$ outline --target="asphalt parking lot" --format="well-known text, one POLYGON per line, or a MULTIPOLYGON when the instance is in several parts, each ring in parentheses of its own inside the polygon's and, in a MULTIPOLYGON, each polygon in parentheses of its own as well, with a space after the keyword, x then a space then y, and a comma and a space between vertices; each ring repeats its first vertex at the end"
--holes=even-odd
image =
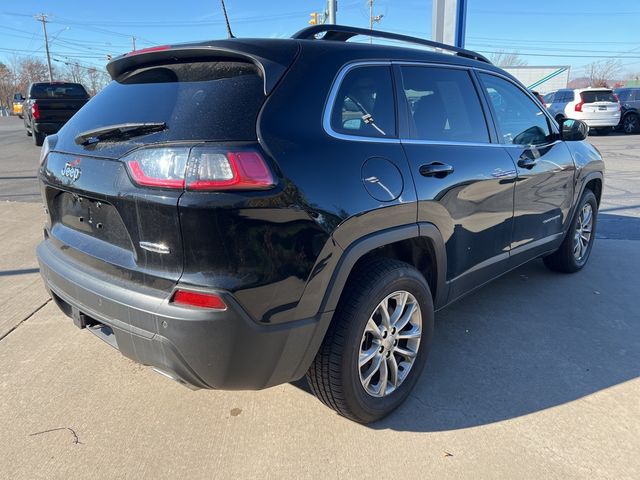
POLYGON ((522 267, 437 314, 434 345, 427 367, 411 398, 397 411, 379 423, 363 427, 340 417, 312 397, 303 381, 258 392, 191 391, 129 360, 88 333, 77 329, 48 299, 39 279, 34 249, 41 236, 42 214, 35 175, 39 152, 16 118, 0 118, 0 464, 3 478, 377 478, 393 476, 407 478, 639 478, 640 474, 640 281, 640 136, 589 137, 605 157, 607 171, 596 244, 589 264, 579 275, 550 274, 539 261, 522 267))

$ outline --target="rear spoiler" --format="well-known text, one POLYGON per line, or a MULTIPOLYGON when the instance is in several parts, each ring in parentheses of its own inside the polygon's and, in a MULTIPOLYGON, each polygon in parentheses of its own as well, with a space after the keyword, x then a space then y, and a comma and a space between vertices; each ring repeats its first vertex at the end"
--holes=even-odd
POLYGON ((286 46, 281 44, 278 49, 269 49, 262 46, 232 40, 216 42, 212 44, 198 44, 154 47, 128 53, 114 59, 107 64, 107 70, 113 80, 117 80, 127 73, 138 68, 166 63, 168 61, 195 60, 209 60, 215 58, 238 60, 252 63, 260 70, 264 83, 264 95, 269 95, 282 76, 290 66, 297 55, 299 48, 297 42, 288 41, 286 46), (263 54, 269 54, 270 58, 266 58, 263 54))

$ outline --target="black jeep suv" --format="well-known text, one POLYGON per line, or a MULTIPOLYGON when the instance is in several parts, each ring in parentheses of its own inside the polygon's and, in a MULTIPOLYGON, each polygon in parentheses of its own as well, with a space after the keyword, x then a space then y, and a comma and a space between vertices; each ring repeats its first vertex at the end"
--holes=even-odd
POLYGON ((576 272, 586 264, 592 247, 603 180, 603 162, 597 150, 584 141, 588 127, 571 119, 558 126, 543 107, 518 81, 476 53, 424 40, 376 31, 375 36, 447 50, 453 54, 346 41, 372 31, 324 24, 305 29, 290 39, 235 39, 154 48, 121 56, 107 65, 113 81, 44 144, 39 175, 48 217, 38 254, 42 275, 53 299, 67 315, 129 357, 191 387, 223 389, 260 389, 306 377, 312 390, 324 403, 357 422, 376 421, 404 401, 423 371, 433 331, 434 312, 481 285, 530 260, 541 257, 553 271, 576 272))

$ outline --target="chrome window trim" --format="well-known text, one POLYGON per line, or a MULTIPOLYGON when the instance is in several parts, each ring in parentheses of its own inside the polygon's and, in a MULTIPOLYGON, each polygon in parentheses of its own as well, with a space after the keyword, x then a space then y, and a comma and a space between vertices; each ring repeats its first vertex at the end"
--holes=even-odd
MULTIPOLYGON (((506 75, 481 67, 432 62, 385 60, 373 60, 369 61, 356 61, 343 65, 334 79, 324 107, 322 122, 325 133, 334 138, 341 140, 350 141, 404 144, 441 145, 483 147, 506 147, 517 148, 536 147, 541 148, 555 144, 561 141, 559 140, 543 145, 519 145, 504 143, 463 142, 413 139, 398 137, 391 138, 350 135, 337 132, 331 127, 331 115, 339 89, 347 73, 356 68, 371 66, 418 66, 460 69, 469 71, 473 70, 501 77, 512 84, 524 93, 536 104, 533 94, 519 85, 506 75)), ((558 135, 559 131, 552 131, 557 124, 549 112, 544 109, 543 113, 550 121, 552 132, 558 135)))
POLYGON ((368 142, 391 143, 400 143, 400 139, 396 137, 391 138, 350 135, 337 132, 331 127, 331 114, 334 107, 338 91, 345 77, 351 70, 362 67, 377 66, 384 66, 391 67, 392 61, 359 61, 344 65, 338 73, 333 81, 331 89, 324 108, 322 125, 325 132, 332 137, 342 140, 368 142))
POLYGON ((478 147, 506 147, 511 145, 496 143, 468 142, 447 141, 431 140, 408 139, 400 139, 401 143, 406 144, 429 145, 459 146, 478 147))

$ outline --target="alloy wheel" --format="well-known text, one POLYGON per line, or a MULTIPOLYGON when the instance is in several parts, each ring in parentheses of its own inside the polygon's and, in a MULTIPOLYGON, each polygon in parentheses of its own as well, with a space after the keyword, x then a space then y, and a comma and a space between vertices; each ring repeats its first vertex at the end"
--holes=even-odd
POLYGON ((623 124, 623 128, 625 133, 630 134, 636 132, 638 129, 639 122, 639 118, 635 115, 628 115, 624 120, 623 124))
POLYGON ((574 248, 573 250, 574 256, 577 262, 581 262, 586 256, 588 252, 588 249, 592 234, 593 224, 593 210, 590 203, 585 203, 580 212, 576 226, 576 230, 574 236, 574 248))
POLYGON ((395 291, 380 302, 371 315, 366 325, 362 336, 358 361, 359 376, 362 386, 368 394, 374 397, 383 397, 389 395, 399 387, 406 378, 414 364, 419 349, 422 333, 422 318, 420 306, 414 296, 406 291, 395 291))

